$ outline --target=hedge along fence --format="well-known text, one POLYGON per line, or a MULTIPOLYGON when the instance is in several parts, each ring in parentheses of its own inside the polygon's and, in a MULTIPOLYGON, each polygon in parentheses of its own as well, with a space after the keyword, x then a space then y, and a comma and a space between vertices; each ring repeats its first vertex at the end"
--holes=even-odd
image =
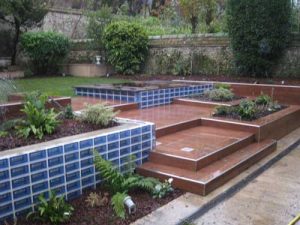
MULTIPOLYGON (((143 72, 149 74, 166 74, 183 75, 191 73, 198 75, 204 74, 207 75, 232 75, 236 73, 233 64, 233 57, 228 38, 226 34, 199 34, 197 35, 171 35, 150 37, 149 44, 149 53, 144 67, 143 72)), ((273 69, 273 76, 299 77, 300 65, 300 34, 293 34, 292 41, 277 65, 273 69)), ((90 40, 78 40, 72 43, 71 51, 68 58, 69 63, 78 63, 87 62, 94 63, 96 54, 100 54, 100 50, 94 49, 90 47, 90 40)))
POLYGON ((120 126, 87 133, 63 138, 11 150, 0 152, 0 223, 9 218, 15 217, 33 210, 34 206, 38 203, 38 196, 42 194, 47 198, 51 190, 55 191, 59 195, 65 195, 67 200, 80 196, 85 188, 94 188, 101 180, 100 174, 95 170, 93 153, 94 149, 104 158, 112 162, 122 172, 127 171, 130 156, 134 155, 136 164, 139 165, 147 159, 155 144, 155 126, 151 123, 129 120, 119 119, 120 126))

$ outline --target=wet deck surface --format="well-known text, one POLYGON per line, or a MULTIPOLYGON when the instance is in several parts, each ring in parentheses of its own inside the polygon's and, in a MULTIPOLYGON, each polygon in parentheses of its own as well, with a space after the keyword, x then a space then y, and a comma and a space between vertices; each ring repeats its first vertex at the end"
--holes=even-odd
POLYGON ((279 225, 288 224, 294 217, 300 213, 300 178, 299 174, 300 168, 300 145, 298 148, 278 162, 272 167, 231 198, 212 209, 196 221, 195 224, 204 225, 213 225, 218 224, 223 225, 227 224, 234 225, 246 224, 244 225, 279 225))

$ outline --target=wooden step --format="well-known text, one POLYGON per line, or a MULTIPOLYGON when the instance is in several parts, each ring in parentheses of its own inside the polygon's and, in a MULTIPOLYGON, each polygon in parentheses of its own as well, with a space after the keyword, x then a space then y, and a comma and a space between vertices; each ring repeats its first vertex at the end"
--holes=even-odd
POLYGON ((206 195, 240 173, 259 161, 267 155, 276 150, 276 146, 277 142, 274 140, 265 140, 259 143, 254 143, 210 164, 203 168, 197 171, 192 171, 171 166, 150 162, 145 163, 136 169, 140 175, 155 177, 164 180, 172 177, 174 180, 174 186, 190 192, 202 195, 206 195))

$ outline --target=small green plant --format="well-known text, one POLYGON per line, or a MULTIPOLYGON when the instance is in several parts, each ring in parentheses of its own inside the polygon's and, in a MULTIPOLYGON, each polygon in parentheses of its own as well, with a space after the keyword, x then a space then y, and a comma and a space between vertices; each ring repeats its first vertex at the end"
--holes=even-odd
POLYGON ((231 89, 231 85, 230 84, 222 83, 217 83, 214 85, 215 89, 222 89, 220 88, 230 90, 231 89))
POLYGON ((145 61, 148 50, 148 37, 143 27, 136 24, 123 21, 118 22, 113 22, 106 27, 104 33, 103 40, 105 48, 107 52, 108 62, 112 64, 117 72, 130 75, 138 72, 141 70, 141 66, 145 61))
POLYGON ((238 109, 238 113, 241 118, 242 119, 246 119, 250 120, 255 118, 256 108, 256 103, 250 100, 242 100, 239 105, 238 109))
POLYGON ((118 113, 113 111, 113 108, 107 107, 106 105, 102 104, 98 104, 92 105, 88 104, 84 110, 83 109, 82 113, 79 118, 80 118, 81 121, 92 124, 107 127, 113 121, 115 117, 118 113))
POLYGON ((103 197, 100 192, 100 194, 93 192, 91 192, 88 197, 87 196, 86 202, 88 206, 93 208, 96 207, 104 206, 108 204, 108 193, 104 193, 103 197))
POLYGON ((230 107, 228 106, 217 106, 215 109, 214 114, 215 114, 219 116, 225 116, 229 113, 230 107))
POLYGON ((164 183, 160 183, 155 186, 153 193, 153 197, 156 198, 163 198, 174 191, 173 187, 172 186, 173 178, 169 178, 167 181, 166 179, 164 183))
POLYGON ((102 177, 112 194, 112 203, 115 212, 117 216, 121 218, 125 218, 125 209, 123 201, 126 196, 127 198, 129 190, 141 189, 147 191, 151 193, 153 192, 156 185, 159 184, 159 181, 153 178, 145 178, 141 176, 132 174, 130 173, 125 175, 121 173, 113 166, 111 162, 105 160, 100 156, 98 152, 95 151, 95 167, 100 173, 102 177))
POLYGON ((23 34, 21 38, 21 44, 26 54, 31 60, 35 75, 36 74, 43 75, 58 72, 59 66, 67 55, 69 51, 70 45, 69 39, 61 34, 51 32, 28 32, 23 34))
POLYGON ((65 119, 73 119, 74 117, 73 109, 71 105, 70 104, 66 106, 64 110, 63 115, 65 119))
POLYGON ((51 224, 58 224, 66 222, 69 220, 74 210, 72 206, 69 204, 65 202, 64 196, 59 197, 54 193, 56 192, 50 191, 49 201, 47 201, 45 197, 42 195, 39 196, 39 204, 36 212, 32 212, 27 215, 27 218, 33 218, 33 220, 39 220, 43 222, 51 222, 51 224))
POLYGON ((0 131, 0 138, 3 138, 8 136, 10 134, 6 131, 0 131))
POLYGON ((231 90, 222 88, 218 88, 220 89, 216 89, 210 90, 204 93, 204 95, 208 97, 210 100, 215 101, 229 101, 233 100, 234 96, 234 95, 231 90))
POLYGON ((46 102, 48 101, 48 97, 49 96, 37 93, 33 93, 26 96, 26 100, 24 104, 24 108, 21 110, 25 115, 25 119, 21 120, 19 125, 16 126, 18 134, 23 137, 27 138, 32 134, 35 138, 42 139, 45 134, 52 134, 55 130, 59 123, 57 118, 59 114, 55 113, 53 108, 49 109, 46 109, 46 102))
POLYGON ((265 106, 270 104, 272 102, 272 98, 270 96, 263 94, 259 95, 255 100, 255 103, 258 105, 265 105, 265 106))

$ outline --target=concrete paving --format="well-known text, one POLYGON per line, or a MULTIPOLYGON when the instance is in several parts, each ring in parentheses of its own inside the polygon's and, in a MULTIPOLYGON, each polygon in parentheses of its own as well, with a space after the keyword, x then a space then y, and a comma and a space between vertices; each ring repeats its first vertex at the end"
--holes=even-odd
POLYGON ((278 141, 278 146, 276 151, 254 165, 250 168, 208 195, 204 197, 198 195, 187 193, 132 224, 137 225, 146 225, 151 224, 160 225, 174 225, 191 218, 195 219, 193 223, 203 225, 266 225, 264 224, 273 225, 285 225, 297 215, 300 211, 300 147, 298 147, 271 167, 257 177, 248 184, 246 180, 274 159, 285 152, 288 147, 299 141, 300 135, 300 128, 278 141), (231 190, 240 185, 242 189, 233 191, 234 196, 230 194, 231 190), (216 203, 221 202, 213 208, 209 208, 216 203), (225 201, 219 201, 221 200, 223 195, 225 201), (245 187, 242 186, 245 182, 245 187))

